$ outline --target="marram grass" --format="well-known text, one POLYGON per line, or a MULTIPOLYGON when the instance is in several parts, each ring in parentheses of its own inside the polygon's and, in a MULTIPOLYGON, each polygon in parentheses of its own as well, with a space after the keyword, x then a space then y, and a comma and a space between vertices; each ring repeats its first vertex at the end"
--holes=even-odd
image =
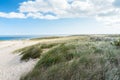
MULTIPOLYGON (((111 41, 92 41, 90 40, 86 41, 82 41, 78 39, 79 40, 73 40, 70 42, 55 44, 53 43, 46 47, 47 44, 41 47, 41 45, 40 44, 33 46, 28 47, 28 49, 23 50, 22 54, 23 56, 27 53, 27 54, 31 54, 32 51, 32 56, 35 55, 37 55, 38 52, 40 57, 36 57, 40 59, 39 60, 33 70, 24 76, 21 77, 21 80, 120 80, 120 48, 118 48, 118 45, 115 45, 111 44, 111 41), (49 49, 48 51, 44 52, 44 55, 42 51, 44 47, 45 50, 46 48, 49 49), (25 52, 26 50, 27 52, 25 52), (52 45, 53 44, 55 45, 52 45)), ((30 58, 32 57, 28 55, 27 57, 31 57, 30 58)))

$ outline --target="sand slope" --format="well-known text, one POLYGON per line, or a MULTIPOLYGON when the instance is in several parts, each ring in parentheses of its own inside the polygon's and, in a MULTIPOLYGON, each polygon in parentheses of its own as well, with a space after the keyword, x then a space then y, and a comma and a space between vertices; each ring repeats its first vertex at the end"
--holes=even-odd
POLYGON ((4 42, 0 42, 0 80, 19 80, 21 76, 22 75, 23 75, 31 70, 34 66, 36 64, 37 60, 31 60, 27 62, 21 62, 20 59, 20 55, 18 54, 13 54, 12 52, 17 49, 27 46, 38 43, 34 41, 35 42, 27 41, 2 41, 4 42))

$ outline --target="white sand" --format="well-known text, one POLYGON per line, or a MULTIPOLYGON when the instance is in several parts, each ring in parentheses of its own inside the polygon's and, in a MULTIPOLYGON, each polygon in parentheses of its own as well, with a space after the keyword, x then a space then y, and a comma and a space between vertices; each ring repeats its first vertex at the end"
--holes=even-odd
POLYGON ((27 46, 37 43, 36 41, 32 42, 34 41, 3 41, 1 42, 0 43, 0 80, 19 80, 21 76, 25 74, 31 70, 32 70, 32 69, 36 63, 38 61, 36 60, 31 60, 27 62, 20 62, 20 55, 18 54, 13 54, 12 52, 17 49, 27 46))

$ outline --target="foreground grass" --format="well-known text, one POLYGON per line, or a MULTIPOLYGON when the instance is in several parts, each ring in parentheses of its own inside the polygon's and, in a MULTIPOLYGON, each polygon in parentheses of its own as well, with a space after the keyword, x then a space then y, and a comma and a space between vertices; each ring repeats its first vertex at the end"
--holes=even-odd
MULTIPOLYGON (((103 40, 97 38, 96 42, 95 40, 96 38, 91 37, 93 38, 86 38, 89 40, 83 39, 83 41, 80 39, 71 40, 70 42, 67 41, 63 43, 58 43, 44 44, 44 46, 41 44, 34 45, 23 49, 21 51, 23 52, 21 53, 24 57, 25 54, 29 55, 32 54, 32 56, 39 54, 42 56, 38 56, 39 60, 33 70, 26 75, 21 77, 21 80, 120 80, 120 49, 118 46, 111 44, 111 41, 107 39, 108 40, 104 40, 102 37, 103 40), (44 52, 43 51, 44 49, 48 49, 48 51, 44 52)), ((29 56, 28 56, 26 57, 33 58, 29 56)), ((35 56, 34 58, 36 58, 35 56)))

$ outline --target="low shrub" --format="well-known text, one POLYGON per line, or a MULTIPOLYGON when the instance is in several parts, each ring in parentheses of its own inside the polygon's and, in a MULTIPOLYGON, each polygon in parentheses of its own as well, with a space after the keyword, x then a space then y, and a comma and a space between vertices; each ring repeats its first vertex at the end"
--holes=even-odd
POLYGON ((118 40, 117 40, 111 43, 111 44, 116 46, 119 47, 120 47, 120 39, 118 40))

